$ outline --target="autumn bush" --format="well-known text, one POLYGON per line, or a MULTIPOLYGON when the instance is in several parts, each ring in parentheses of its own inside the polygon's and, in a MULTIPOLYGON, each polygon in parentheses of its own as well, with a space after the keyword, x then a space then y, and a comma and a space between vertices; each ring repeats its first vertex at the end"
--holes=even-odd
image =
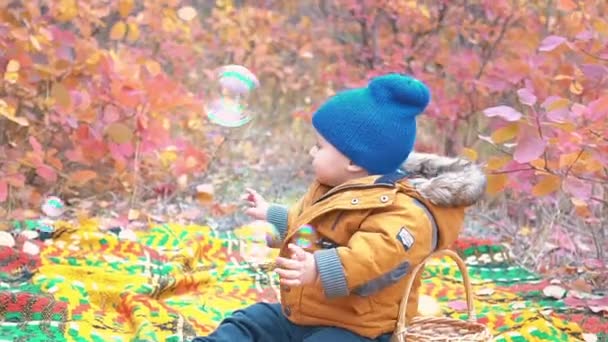
POLYGON ((134 202, 165 184, 183 184, 206 172, 217 140, 208 133, 213 129, 205 118, 203 106, 213 90, 215 68, 232 63, 245 65, 258 75, 261 85, 249 103, 267 125, 288 127, 292 121, 306 120, 319 102, 339 89, 363 84, 370 77, 390 70, 412 74, 427 82, 433 91, 433 102, 420 122, 422 134, 417 150, 464 156, 484 164, 488 174, 488 200, 479 208, 480 216, 524 236, 536 231, 536 236, 553 240, 557 247, 577 254, 581 245, 594 247, 600 257, 606 237, 600 223, 606 219, 608 172, 608 5, 602 0, 551 0, 537 1, 435 0, 431 1, 383 0, 261 1, 97 0, 17 1, 1 0, 0 45, 0 161, 0 215, 23 215, 22 209, 37 207, 43 196, 52 192, 67 197, 99 196, 111 192, 129 196, 134 202))

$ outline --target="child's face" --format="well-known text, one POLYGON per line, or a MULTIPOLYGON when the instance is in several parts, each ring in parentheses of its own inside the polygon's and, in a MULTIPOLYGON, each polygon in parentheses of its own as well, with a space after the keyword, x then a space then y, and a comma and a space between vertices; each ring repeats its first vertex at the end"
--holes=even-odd
POLYGON ((316 179, 321 183, 328 186, 337 186, 352 178, 352 172, 349 172, 349 166, 352 162, 319 134, 315 132, 317 143, 311 148, 309 153, 313 158, 312 162, 316 179))

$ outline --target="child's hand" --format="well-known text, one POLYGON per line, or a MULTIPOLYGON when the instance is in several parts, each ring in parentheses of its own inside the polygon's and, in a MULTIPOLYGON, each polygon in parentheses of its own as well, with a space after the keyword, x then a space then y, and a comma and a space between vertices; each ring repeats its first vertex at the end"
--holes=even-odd
POLYGON ((288 286, 299 286, 313 283, 317 277, 317 271, 315 259, 312 253, 306 251, 300 247, 294 244, 289 244, 288 247, 292 253, 291 258, 278 257, 276 261, 277 268, 276 271, 280 277, 280 284, 288 286))
POLYGON ((250 207, 244 212, 249 216, 255 219, 262 220, 266 220, 266 214, 269 206, 265 199, 259 194, 254 190, 248 188, 243 196, 241 196, 241 199, 247 202, 250 207))

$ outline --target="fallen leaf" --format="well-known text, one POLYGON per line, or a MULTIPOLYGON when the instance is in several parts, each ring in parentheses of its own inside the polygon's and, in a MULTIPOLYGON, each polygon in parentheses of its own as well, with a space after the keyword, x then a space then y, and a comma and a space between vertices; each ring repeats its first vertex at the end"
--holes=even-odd
POLYGON ((137 220, 140 216, 140 211, 139 211, 135 209, 130 209, 127 216, 129 221, 137 220))
POLYGON ((550 297, 557 299, 562 299, 565 295, 567 291, 566 289, 560 286, 554 285, 549 285, 543 289, 543 293, 545 296, 550 297))
POLYGON ((196 9, 190 6, 185 6, 180 8, 177 12, 178 17, 184 21, 188 22, 195 18, 197 16, 197 12, 196 9))
POLYGON ((7 232, 3 231, 0 231, 0 246, 13 247, 15 244, 15 240, 11 234, 7 232))
POLYGON ((598 338, 596 334, 590 333, 584 333, 582 334, 584 342, 597 342, 598 340, 598 338))
POLYGON ((38 245, 29 241, 25 241, 27 242, 24 242, 22 249, 24 253, 34 256, 39 254, 40 253, 40 249, 38 245))
POLYGON ((214 189, 213 184, 201 184, 196 187, 196 197, 198 201, 202 204, 206 205, 211 203, 213 201, 214 195, 214 189))

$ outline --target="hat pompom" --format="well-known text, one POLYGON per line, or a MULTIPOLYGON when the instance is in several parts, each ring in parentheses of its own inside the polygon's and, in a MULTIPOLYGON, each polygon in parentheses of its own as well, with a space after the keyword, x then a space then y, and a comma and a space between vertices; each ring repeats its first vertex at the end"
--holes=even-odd
POLYGON ((419 108, 418 112, 407 112, 416 115, 425 109, 430 100, 430 92, 427 86, 420 81, 409 76, 394 73, 377 77, 372 80, 368 86, 372 95, 382 102, 386 101, 390 101, 398 103, 402 105, 410 106, 419 108))

